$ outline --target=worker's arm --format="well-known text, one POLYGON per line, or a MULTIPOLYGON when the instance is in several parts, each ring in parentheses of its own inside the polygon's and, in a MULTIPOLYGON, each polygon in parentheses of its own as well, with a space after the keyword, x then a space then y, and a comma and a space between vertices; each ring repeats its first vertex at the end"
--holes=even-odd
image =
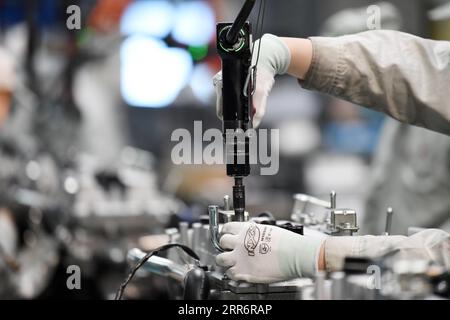
POLYGON ((448 96, 450 92, 450 42, 424 39, 408 34, 395 31, 369 31, 363 33, 333 38, 312 37, 310 44, 300 39, 281 38, 289 47, 291 55, 289 73, 301 79, 300 83, 305 88, 315 90, 347 100, 351 102, 383 112, 402 122, 420 126, 450 135, 450 100, 448 96))
MULTIPOLYGON (((259 42, 261 46, 256 82, 256 91, 253 98, 255 110, 255 124, 259 123, 264 114, 268 95, 273 85, 275 76, 287 73, 299 79, 301 84, 305 88, 331 95, 383 112, 402 122, 416 125, 450 135, 450 100, 448 96, 450 89, 450 42, 426 40, 409 34, 394 31, 370 31, 362 33, 338 37, 313 37, 309 39, 281 38, 266 33, 259 42)), ((215 86, 218 90, 217 108, 221 113, 220 86, 215 86)), ((258 51, 254 51, 254 61, 258 51)))
POLYGON ((319 269, 323 270, 332 271, 341 270, 344 262, 345 257, 363 257, 372 258, 380 256, 392 250, 400 250, 404 257, 418 258, 438 263, 448 268, 450 267, 450 235, 442 230, 432 229, 427 229, 409 237, 401 236, 365 236, 343 237, 328 237, 323 244, 319 260, 319 269))

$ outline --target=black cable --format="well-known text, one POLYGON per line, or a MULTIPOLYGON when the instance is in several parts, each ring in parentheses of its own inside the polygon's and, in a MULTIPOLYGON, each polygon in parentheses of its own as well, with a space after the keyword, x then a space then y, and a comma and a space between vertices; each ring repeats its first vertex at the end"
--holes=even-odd
POLYGON ((200 265, 200 259, 196 253, 190 248, 184 245, 176 243, 164 245, 153 250, 147 253, 131 270, 128 275, 126 279, 120 286, 115 296, 115 300, 121 300, 124 292, 126 288, 129 283, 133 278, 135 274, 152 256, 157 254, 160 252, 176 247, 180 248, 187 254, 194 259, 197 264, 200 265))

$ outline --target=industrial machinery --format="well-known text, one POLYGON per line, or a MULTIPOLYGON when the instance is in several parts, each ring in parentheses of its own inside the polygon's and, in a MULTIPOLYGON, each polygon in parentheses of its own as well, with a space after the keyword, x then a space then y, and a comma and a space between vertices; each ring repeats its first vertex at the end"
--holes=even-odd
MULTIPOLYGON (((201 222, 193 223, 190 229, 187 223, 182 222, 177 230, 171 229, 167 231, 170 243, 177 243, 187 246, 198 254, 202 268, 194 265, 184 253, 178 252, 165 258, 153 256, 143 265, 143 269, 151 273, 159 275, 176 282, 185 289, 174 291, 179 293, 171 298, 206 299, 294 299, 298 296, 299 290, 314 286, 312 279, 305 278, 270 284, 252 284, 244 282, 237 282, 227 278, 225 274, 226 270, 216 265, 215 256, 219 253, 224 251, 219 244, 220 225, 227 222, 234 221, 235 212, 230 205, 229 197, 225 195, 223 207, 212 205, 208 207, 209 216, 201 222)), ((299 234, 304 234, 304 225, 291 221, 276 221, 271 214, 267 212, 251 219, 245 214, 244 220, 256 223, 274 225, 299 234)), ((133 265, 144 257, 145 253, 137 249, 129 250, 128 259, 133 265)), ((321 225, 332 233, 339 229, 329 225, 321 225)), ((357 224, 351 224, 352 230, 358 230, 357 224)), ((330 212, 337 211, 336 216, 342 211, 334 208, 330 212)), ((341 226, 349 229, 349 224, 345 223, 341 226)), ((332 196, 335 202, 336 193, 332 192, 332 196)), ((354 219, 356 223, 356 217, 349 214, 354 219)), ((335 219, 336 223, 341 220, 335 219)))
MULTIPOLYGON (((319 272, 315 278, 302 278, 271 284, 255 284, 234 281, 226 277, 225 269, 215 264, 215 256, 224 250, 219 245, 220 225, 233 219, 234 211, 230 208, 229 197, 225 195, 223 207, 209 206, 209 222, 207 217, 189 227, 189 223, 181 222, 178 228, 165 230, 170 244, 177 244, 191 248, 198 256, 198 262, 181 251, 172 250, 165 256, 152 256, 142 264, 141 275, 165 279, 171 299, 206 300, 236 300, 274 300, 279 299, 286 300, 297 299, 308 300, 317 299, 321 300, 336 299, 340 300, 361 299, 449 299, 450 273, 440 266, 430 265, 428 261, 402 256, 396 251, 391 251, 376 259, 370 259, 347 257, 342 271, 333 273, 319 272)), ((336 208, 336 193, 331 191, 329 202, 303 194, 295 194, 291 221, 276 221, 268 212, 247 220, 254 223, 275 225, 300 234, 317 231, 325 236, 350 236, 359 229, 355 210, 336 208), (325 208, 322 219, 319 214, 313 214, 313 210, 321 207, 325 208)), ((131 266, 141 262, 149 254, 135 248, 128 252, 128 260, 131 266)), ((389 208, 387 212, 386 229, 382 234, 389 234, 393 210, 389 208)))

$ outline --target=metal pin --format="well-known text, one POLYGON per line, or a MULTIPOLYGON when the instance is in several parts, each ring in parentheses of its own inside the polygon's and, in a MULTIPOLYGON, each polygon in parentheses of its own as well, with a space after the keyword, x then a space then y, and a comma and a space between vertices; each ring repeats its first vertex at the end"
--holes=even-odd
POLYGON ((230 197, 229 195, 225 195, 224 198, 224 210, 229 211, 231 208, 230 201, 230 197))
POLYGON ((333 189, 333 191, 331 191, 330 196, 330 201, 331 209, 336 209, 336 193, 333 189))

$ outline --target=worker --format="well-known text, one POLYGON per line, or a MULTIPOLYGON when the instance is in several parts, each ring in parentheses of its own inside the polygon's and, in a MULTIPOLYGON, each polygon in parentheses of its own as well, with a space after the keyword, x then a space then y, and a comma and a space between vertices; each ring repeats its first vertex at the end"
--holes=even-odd
MULTIPOLYGON (((371 175, 363 187, 365 203, 359 218, 362 234, 377 234, 384 229, 386 208, 391 207, 396 211, 392 218, 391 234, 408 234, 409 227, 438 228, 450 232, 450 180, 450 139, 445 135, 397 121, 388 117, 383 121, 377 145, 372 162, 371 175)), ((367 6, 347 8, 332 15, 324 22, 321 35, 328 36, 339 36, 367 31, 367 6)), ((401 10, 392 3, 388 2, 373 3, 373 8, 377 8, 381 11, 379 26, 385 29, 401 31, 406 27, 406 18, 401 10)), ((438 33, 438 26, 450 20, 450 10, 445 10, 445 5, 429 11, 427 15, 429 19, 436 22, 436 26, 430 29, 433 35, 445 40, 450 38, 443 33, 438 33)), ((346 106, 357 112, 353 104, 334 98, 332 103, 339 104, 339 110, 346 106)), ((332 113, 340 112, 332 107, 332 113)))
MULTIPOLYGON (((275 76, 287 73, 299 79, 299 83, 304 88, 314 90, 383 112, 400 121, 450 135, 450 101, 447 96, 450 91, 450 42, 426 40, 403 32, 375 30, 356 34, 332 38, 314 37, 308 39, 284 38, 266 34, 256 44, 256 48, 261 47, 256 78, 256 90, 253 97, 255 127, 259 124, 265 112, 267 99, 275 81, 275 76)), ((220 242, 222 246, 230 251, 218 255, 216 260, 219 265, 229 268, 227 273, 232 279, 260 283, 267 283, 305 276, 312 276, 319 270, 334 271, 341 270, 345 257, 376 257, 393 249, 397 249, 407 255, 428 259, 450 268, 450 234, 438 229, 423 230, 411 236, 375 236, 329 237, 303 236, 275 227, 234 222, 224 225, 220 242), (255 227, 268 229, 262 231, 266 236, 253 241, 270 241, 264 244, 264 250, 248 252, 246 243, 254 234, 255 227)), ((217 74, 214 80, 217 92, 221 90, 221 75, 217 74)), ((217 109, 220 117, 222 105, 221 94, 217 94, 217 109)), ((259 50, 255 50, 254 61, 259 50)))

